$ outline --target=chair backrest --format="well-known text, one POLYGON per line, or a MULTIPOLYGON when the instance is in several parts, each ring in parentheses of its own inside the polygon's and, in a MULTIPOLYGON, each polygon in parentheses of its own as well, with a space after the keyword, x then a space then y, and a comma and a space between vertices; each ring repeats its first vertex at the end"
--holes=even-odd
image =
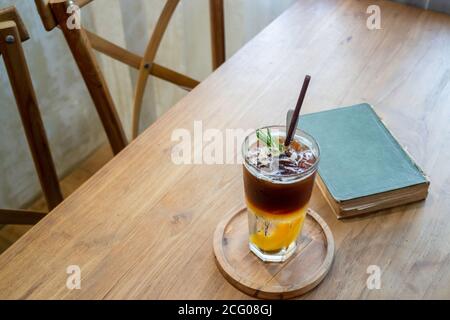
POLYGON ((3 9, 0 10, 0 54, 3 58, 21 118, 23 126, 39 179, 43 192, 50 210, 57 206, 63 199, 60 188, 43 123, 40 113, 34 89, 22 46, 22 41, 26 41, 29 37, 27 30, 14 7, 3 9))
POLYGON ((27 30, 21 18, 14 7, 10 7, 6 8, 0 9, 0 23, 3 22, 12 22, 16 25, 18 32, 20 36, 20 40, 23 42, 29 39, 29 35, 27 30))
MULTIPOLYGON (((127 144, 122 128, 117 116, 115 107, 95 57, 92 51, 96 50, 126 64, 140 71, 135 91, 133 107, 132 134, 133 138, 137 136, 139 129, 139 122, 143 99, 149 75, 153 75, 187 90, 191 90, 200 83, 196 80, 155 63, 155 58, 165 32, 180 0, 167 0, 143 56, 131 52, 83 28, 71 31, 67 26, 67 22, 70 16, 67 12, 68 7, 74 4, 81 8, 92 2, 94 0, 78 0, 74 1, 56 0, 34 0, 45 27, 49 32, 59 25, 63 33, 87 85, 95 104, 114 152, 119 152, 127 144)), ((214 69, 221 65, 225 59, 223 0, 210 0, 213 63, 214 69)))

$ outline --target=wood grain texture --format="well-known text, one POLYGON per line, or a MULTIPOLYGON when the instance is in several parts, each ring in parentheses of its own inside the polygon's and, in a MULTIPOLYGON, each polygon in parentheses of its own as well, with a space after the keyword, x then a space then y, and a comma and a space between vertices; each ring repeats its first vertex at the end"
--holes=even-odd
MULTIPOLYGON (((43 122, 41 116, 36 96, 19 34, 19 29, 14 21, 0 22, 0 51, 4 61, 21 120, 42 190, 48 204, 50 210, 56 207, 63 199, 58 179, 43 122), (12 37, 13 41, 11 42, 6 41, 6 37, 12 37)), ((8 215, 7 221, 12 222, 11 215, 8 215)), ((4 18, 0 11, 0 21, 4 18)), ((4 12, 6 16, 10 16, 9 12, 4 12)), ((19 218, 20 223, 26 220, 19 218)), ((12 14, 20 20, 16 13, 12 14)))
POLYGON ((382 11, 382 30, 371 31, 366 28, 367 8, 373 1, 301 0, 286 12, 161 118, 128 147, 0 257, 0 298, 125 299, 238 299, 247 297, 224 279, 215 265, 212 244, 214 230, 225 215, 243 206, 242 166, 178 166, 171 163, 172 133, 175 128, 193 129, 193 120, 203 120, 204 128, 251 128, 284 123, 287 111, 295 104, 304 75, 311 74, 313 78, 303 112, 309 113, 362 102, 372 103, 388 126, 428 174, 431 181, 430 195, 426 202, 400 207, 368 217, 338 221, 316 188, 309 207, 320 213, 333 232, 336 248, 334 266, 320 286, 303 297, 311 299, 378 298, 450 298, 450 192, 450 133, 448 124, 450 116, 450 17, 385 1, 377 1, 382 11), (82 271, 82 290, 69 291, 66 287, 66 267, 78 264, 82 271), (367 267, 378 264, 382 272, 381 290, 367 290, 367 267))
POLYGON ((331 231, 319 214, 311 210, 308 211, 301 236, 298 241, 297 252, 284 263, 265 263, 249 251, 248 210, 244 208, 224 219, 218 226, 214 234, 214 252, 218 268, 229 282, 238 289, 252 297, 263 299, 291 299, 303 295, 316 287, 325 278, 331 267, 334 258, 335 248, 334 240, 331 231))

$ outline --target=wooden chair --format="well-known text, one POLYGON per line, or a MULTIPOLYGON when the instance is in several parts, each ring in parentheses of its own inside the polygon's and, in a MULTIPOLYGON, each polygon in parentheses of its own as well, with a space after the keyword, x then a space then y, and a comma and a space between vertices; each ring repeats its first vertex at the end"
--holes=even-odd
MULTIPOLYGON (((22 42, 28 40, 29 36, 25 26, 14 7, 4 9, 0 9, 0 54, 3 58, 20 115, 23 126, 33 159, 42 189, 49 209, 51 210, 57 206, 63 199, 58 180, 40 113, 35 93, 22 46, 22 42)), ((35 224, 47 214, 43 212, 33 212, 21 210, 12 210, 0 209, 0 224, 17 224, 30 225, 35 224)))
MULTIPOLYGON (((133 107, 132 132, 133 139, 138 135, 141 109, 148 77, 151 75, 172 83, 186 90, 191 90, 198 85, 198 81, 155 63, 156 55, 167 27, 180 0, 167 0, 143 56, 135 54, 83 28, 79 29, 69 29, 66 23, 70 17, 67 9, 72 5, 77 5, 80 9, 94 0, 76 0, 72 1, 60 0, 34 0, 46 30, 50 31, 57 27, 61 29, 69 46, 91 95, 108 137, 114 153, 118 153, 126 146, 127 142, 120 122, 117 115, 116 109, 93 51, 95 50, 124 63, 140 71, 135 91, 133 107)), ((210 0, 213 52, 213 68, 220 66, 225 60, 225 39, 223 11, 223 0, 210 0)))

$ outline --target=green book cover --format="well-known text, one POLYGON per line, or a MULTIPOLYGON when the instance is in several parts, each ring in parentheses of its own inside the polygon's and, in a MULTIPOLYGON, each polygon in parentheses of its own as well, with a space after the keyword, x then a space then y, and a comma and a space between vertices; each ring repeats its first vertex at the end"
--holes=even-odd
POLYGON ((315 137, 319 144, 321 152, 321 161, 319 167, 319 174, 334 199, 339 202, 396 190, 428 182, 426 177, 385 126, 369 104, 362 104, 308 115, 300 117, 299 128, 315 137))

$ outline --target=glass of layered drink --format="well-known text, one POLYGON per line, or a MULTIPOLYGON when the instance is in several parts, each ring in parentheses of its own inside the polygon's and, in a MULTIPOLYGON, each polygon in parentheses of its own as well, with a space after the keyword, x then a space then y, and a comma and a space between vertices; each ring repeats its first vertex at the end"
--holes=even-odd
POLYGON ((314 138, 300 130, 296 131, 289 146, 285 147, 286 133, 286 127, 274 126, 260 129, 248 136, 243 145, 244 173, 244 181, 245 195, 249 218, 249 240, 250 250, 264 262, 284 262, 297 250, 297 240, 301 234, 313 188, 320 156, 319 148, 314 138))

